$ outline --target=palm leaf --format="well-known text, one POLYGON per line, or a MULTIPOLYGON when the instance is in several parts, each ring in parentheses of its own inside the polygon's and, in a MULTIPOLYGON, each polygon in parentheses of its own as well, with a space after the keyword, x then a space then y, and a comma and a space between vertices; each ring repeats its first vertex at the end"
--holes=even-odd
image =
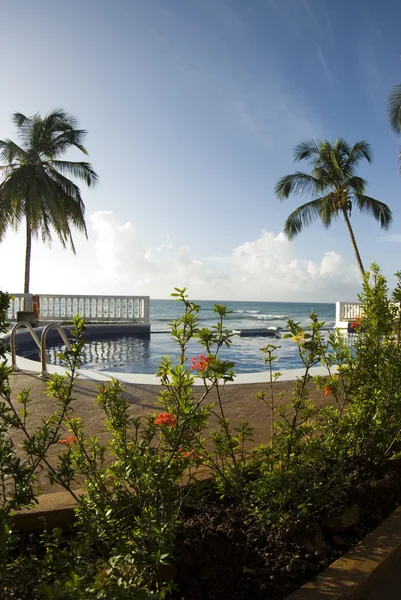
POLYGON ((393 87, 388 100, 387 106, 389 122, 391 127, 395 133, 399 134, 401 131, 401 84, 400 84, 393 87))
POLYGON ((386 204, 365 195, 361 194, 355 194, 355 202, 361 212, 372 215, 379 222, 382 229, 388 229, 392 222, 392 213, 390 208, 386 204))
POLYGON ((355 168, 359 163, 363 159, 367 160, 370 164, 372 161, 372 157, 370 144, 363 140, 356 143, 352 148, 345 165, 344 166, 344 172, 347 177, 353 175, 355 168))
POLYGON ((301 172, 298 172, 281 178, 277 183, 275 187, 275 193, 281 201, 282 199, 288 198, 291 193, 301 194, 304 193, 308 193, 313 194, 321 190, 320 183, 318 179, 312 175, 301 172))
POLYGON ((77 162, 67 161, 51 160, 51 167, 62 173, 67 173, 78 179, 84 180, 88 187, 96 185, 99 179, 98 176, 89 163, 85 162, 77 162))
POLYGON ((368 185, 366 180, 358 176, 353 176, 349 178, 348 178, 346 182, 347 186, 348 187, 354 192, 360 194, 364 194, 365 187, 368 185))
POLYGON ((311 139, 306 139, 298 144, 294 149, 294 162, 298 162, 305 159, 309 159, 314 160, 315 156, 319 155, 320 152, 321 142, 311 139))
POLYGON ((13 163, 16 159, 22 161, 23 161, 26 156, 26 152, 19 146, 16 143, 9 139, 0 140, 0 159, 7 163, 13 163))
POLYGON ((299 207, 289 215, 285 223, 284 232, 288 239, 291 240, 303 230, 307 226, 320 218, 326 227, 329 227, 332 221, 334 214, 332 208, 332 193, 325 196, 311 201, 299 207))
POLYGON ((17 112, 13 114, 12 119, 14 123, 18 129, 18 134, 22 141, 24 147, 27 148, 30 146, 30 140, 32 121, 37 115, 32 116, 34 117, 27 117, 21 113, 17 112))

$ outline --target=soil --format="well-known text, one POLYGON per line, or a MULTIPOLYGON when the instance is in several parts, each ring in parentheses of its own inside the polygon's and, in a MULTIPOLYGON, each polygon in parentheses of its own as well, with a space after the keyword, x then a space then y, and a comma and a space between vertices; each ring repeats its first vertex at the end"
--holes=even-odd
POLYGON ((247 509, 233 504, 223 503, 211 495, 203 497, 192 506, 187 507, 177 538, 175 564, 177 575, 175 581, 179 589, 175 598, 182 600, 219 600, 227 598, 233 600, 281 600, 313 578, 335 560, 345 553, 377 526, 401 503, 401 462, 393 461, 376 472, 366 473, 363 478, 364 484, 357 486, 345 497, 339 500, 307 522, 291 522, 282 530, 265 528, 247 509), (350 506, 359 515, 358 522, 339 534, 324 533, 324 525, 328 517, 344 514, 350 506), (311 542, 310 531, 314 532, 311 542))

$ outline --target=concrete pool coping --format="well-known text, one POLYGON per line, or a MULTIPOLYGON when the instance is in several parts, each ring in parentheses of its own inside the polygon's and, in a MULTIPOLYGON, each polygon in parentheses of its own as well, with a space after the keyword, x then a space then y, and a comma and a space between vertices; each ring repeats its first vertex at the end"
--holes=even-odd
MULTIPOLYGON (((99 371, 88 369, 80 369, 78 371, 80 378, 96 381, 107 381, 113 378, 125 383, 152 385, 161 385, 160 379, 155 374, 142 374, 107 371, 99 371)), ((237 374, 233 382, 228 382, 226 385, 262 383, 266 383, 268 379, 268 370, 262 372, 237 374)), ((37 361, 30 360, 21 356, 17 356, 17 362, 18 368, 22 371, 31 371, 39 374, 41 371, 41 364, 37 361)), ((301 368, 297 369, 290 369, 281 371, 281 375, 278 381, 292 381, 304 375, 305 369, 301 368)), ((66 368, 61 366, 48 364, 47 369, 50 375, 56 373, 63 375, 66 373, 66 368)), ((314 367, 309 371, 312 376, 327 376, 328 374, 326 367, 314 367)), ((193 386, 204 386, 203 379, 196 377, 193 386)), ((7 360, 8 366, 11 366, 11 355, 7 352, 7 360)))

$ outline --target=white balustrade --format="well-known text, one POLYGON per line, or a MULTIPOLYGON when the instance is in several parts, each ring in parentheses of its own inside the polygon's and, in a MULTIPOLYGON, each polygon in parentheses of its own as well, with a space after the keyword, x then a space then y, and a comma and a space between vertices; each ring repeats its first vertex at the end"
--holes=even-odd
POLYGON ((24 311, 31 311, 33 305, 32 301, 33 295, 28 293, 29 294, 10 294, 10 301, 7 313, 7 321, 17 321, 17 312, 24 311))
POLYGON ((359 302, 336 302, 336 328, 348 329, 348 323, 355 321, 358 317, 362 316, 362 304, 359 302))
MULTIPOLYGON (((150 324, 150 296, 98 296, 38 294, 39 306, 38 322, 69 321, 79 313, 87 322, 96 322, 100 323, 113 322, 126 322, 144 324, 150 324)), ((26 296, 30 297, 30 307, 24 310, 32 310, 32 294, 14 294, 9 306, 8 317, 10 321, 16 321, 16 312, 27 306, 26 296)))

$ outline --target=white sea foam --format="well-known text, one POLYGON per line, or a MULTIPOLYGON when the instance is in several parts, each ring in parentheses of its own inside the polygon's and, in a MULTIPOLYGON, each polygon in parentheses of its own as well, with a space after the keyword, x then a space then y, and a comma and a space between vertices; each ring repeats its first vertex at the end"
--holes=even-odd
POLYGON ((256 317, 260 320, 281 320, 285 319, 286 320, 289 318, 288 315, 270 314, 261 314, 263 315, 259 315, 256 317))

